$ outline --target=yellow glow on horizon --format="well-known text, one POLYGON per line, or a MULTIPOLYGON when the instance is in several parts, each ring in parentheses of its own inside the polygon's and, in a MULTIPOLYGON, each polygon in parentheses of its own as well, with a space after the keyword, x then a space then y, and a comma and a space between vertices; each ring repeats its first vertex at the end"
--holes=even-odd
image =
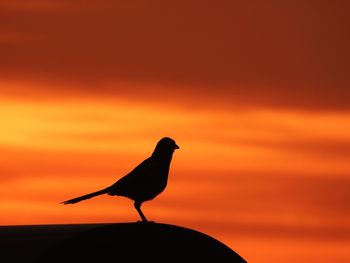
POLYGON ((187 170, 200 165, 205 169, 227 170, 247 168, 276 171, 286 169, 290 171, 307 171, 316 173, 324 171, 349 172, 349 166, 341 159, 327 157, 327 162, 320 162, 320 156, 306 155, 301 151, 290 151, 289 147, 295 142, 304 143, 313 142, 321 144, 325 141, 350 142, 350 114, 332 114, 285 112, 277 112, 270 110, 251 110, 247 112, 223 112, 177 111, 173 112, 148 105, 131 105, 119 103, 100 103, 91 101, 58 103, 28 103, 3 101, 0 105, 1 121, 3 127, 0 131, 0 145, 5 148, 32 149, 38 151, 91 152, 130 154, 149 154, 152 150, 156 141, 163 136, 170 136, 176 138, 181 147, 181 154, 176 157, 187 170), (254 167, 250 165, 253 161, 254 167))

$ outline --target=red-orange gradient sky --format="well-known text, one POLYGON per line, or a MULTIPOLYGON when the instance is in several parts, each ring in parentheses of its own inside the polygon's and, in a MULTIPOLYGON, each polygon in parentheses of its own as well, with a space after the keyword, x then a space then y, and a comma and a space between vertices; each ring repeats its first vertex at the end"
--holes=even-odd
POLYGON ((108 186, 150 155, 156 142, 163 136, 173 137, 182 148, 174 154, 168 188, 163 194, 143 206, 144 213, 152 220, 193 228, 213 236, 230 246, 250 262, 350 262, 350 256, 350 133, 349 22, 350 4, 346 1, 150 1, 110 1, 6 0, 0 2, 0 225, 136 221, 138 216, 129 199, 103 196, 72 206, 60 206, 58 202, 108 186))

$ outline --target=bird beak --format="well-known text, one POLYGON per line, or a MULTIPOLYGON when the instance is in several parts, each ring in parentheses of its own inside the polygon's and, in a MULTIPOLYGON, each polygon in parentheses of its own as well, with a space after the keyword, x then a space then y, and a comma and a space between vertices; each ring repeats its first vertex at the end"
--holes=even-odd
POLYGON ((179 146, 175 144, 175 149, 180 149, 180 147, 179 146))

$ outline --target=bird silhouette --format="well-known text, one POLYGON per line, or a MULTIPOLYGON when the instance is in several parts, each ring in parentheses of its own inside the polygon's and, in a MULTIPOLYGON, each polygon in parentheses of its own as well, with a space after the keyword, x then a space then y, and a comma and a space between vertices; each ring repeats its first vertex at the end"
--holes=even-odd
POLYGON ((142 203, 146 201, 151 200, 164 191, 167 185, 168 176, 171 162, 174 151, 179 148, 179 147, 174 140, 168 137, 163 137, 157 144, 151 156, 141 163, 129 173, 110 186, 104 189, 88 194, 62 202, 62 204, 73 204, 99 195, 106 194, 113 196, 123 196, 129 198, 134 201, 134 206, 139 214, 143 222, 149 222, 141 210, 142 203))

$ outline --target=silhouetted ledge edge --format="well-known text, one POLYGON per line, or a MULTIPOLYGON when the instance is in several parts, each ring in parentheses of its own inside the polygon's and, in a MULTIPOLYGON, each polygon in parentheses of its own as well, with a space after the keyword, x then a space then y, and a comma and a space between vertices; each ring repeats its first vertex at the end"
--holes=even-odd
POLYGON ((3 256, 8 260, 4 262, 49 262, 79 262, 85 259, 100 262, 117 256, 125 262, 134 262, 142 260, 142 262, 176 262, 193 260, 207 262, 213 261, 218 262, 246 262, 243 258, 230 248, 216 239, 198 231, 175 225, 156 223, 146 223, 139 222, 135 223, 78 224, 55 225, 9 226, 0 226, 0 245, 4 251, 3 256))

